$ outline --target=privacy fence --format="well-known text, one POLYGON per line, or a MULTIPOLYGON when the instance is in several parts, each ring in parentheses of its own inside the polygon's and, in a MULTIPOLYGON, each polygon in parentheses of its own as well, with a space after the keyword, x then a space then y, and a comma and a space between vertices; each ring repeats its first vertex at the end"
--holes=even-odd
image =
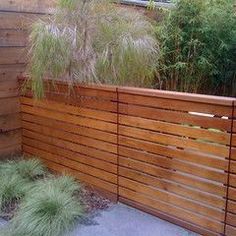
POLYGON ((26 51, 25 49, 28 43, 29 30, 32 23, 38 19, 47 17, 46 13, 49 13, 54 1, 48 0, 2 0, 0 3, 0 154, 1 158, 6 155, 13 153, 20 152, 21 150, 21 130, 20 109, 18 89, 17 75, 25 71, 26 61, 26 51))
POLYGON ((23 151, 28 154, 39 156, 53 170, 60 172, 67 172, 79 179, 112 195, 115 199, 138 208, 205 235, 236 235, 236 100, 228 98, 166 92, 144 89, 99 86, 95 87, 77 86, 70 90, 64 82, 58 82, 53 85, 48 80, 45 100, 34 101, 29 91, 21 99, 21 107, 23 132, 23 151))

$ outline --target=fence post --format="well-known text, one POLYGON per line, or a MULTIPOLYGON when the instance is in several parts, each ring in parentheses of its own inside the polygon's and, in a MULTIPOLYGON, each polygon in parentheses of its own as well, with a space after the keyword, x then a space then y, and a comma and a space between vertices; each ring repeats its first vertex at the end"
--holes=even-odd
MULTIPOLYGON (((233 235, 233 232, 232 234, 227 232, 227 217, 229 212, 228 207, 230 196, 229 197, 230 186, 231 168, 232 157, 233 153, 233 147, 234 145, 233 138, 236 138, 236 137, 233 136, 234 130, 236 128, 234 122, 235 124, 236 119, 235 114, 236 111, 235 110, 236 102, 234 101, 232 101, 232 119, 231 124, 230 141, 229 155, 228 162, 228 171, 227 184, 226 201, 225 211, 224 228, 224 234, 222 235, 229 236, 233 235)), ((236 232, 236 225, 234 230, 232 226, 232 230, 236 232)))
POLYGON ((117 105, 117 135, 116 133, 117 137, 117 201, 119 201, 119 89, 120 88, 116 87, 116 91, 117 105))

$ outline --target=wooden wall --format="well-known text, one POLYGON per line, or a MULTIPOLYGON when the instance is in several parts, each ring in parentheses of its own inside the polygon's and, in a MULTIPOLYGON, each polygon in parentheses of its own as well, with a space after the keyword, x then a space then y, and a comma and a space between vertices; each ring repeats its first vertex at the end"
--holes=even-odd
POLYGON ((18 88, 17 75, 25 71, 26 59, 26 52, 25 48, 27 44, 28 33, 31 23, 40 17, 43 17, 50 12, 50 7, 54 1, 42 0, 5 0, 0 2, 0 157, 13 154, 21 151, 21 126, 19 110, 18 88))
POLYGON ((21 103, 23 131, 23 151, 27 154, 39 156, 52 169, 59 172, 68 172, 83 181, 113 195, 120 201, 163 218, 204 235, 214 236, 223 235, 234 236, 236 231, 236 200, 235 196, 236 188, 236 120, 234 108, 235 99, 229 98, 176 93, 147 89, 112 87, 86 87, 76 86, 69 94, 67 84, 57 83, 57 87, 47 87, 46 99, 39 101, 34 101, 30 92, 21 98, 21 103))

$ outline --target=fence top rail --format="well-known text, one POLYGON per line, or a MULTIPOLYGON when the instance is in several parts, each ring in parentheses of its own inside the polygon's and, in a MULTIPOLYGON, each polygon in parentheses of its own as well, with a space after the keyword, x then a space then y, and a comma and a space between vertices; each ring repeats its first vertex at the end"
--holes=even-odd
POLYGON ((236 102, 236 98, 232 97, 216 96, 212 95, 208 95, 191 93, 179 92, 171 91, 167 91, 155 89, 138 88, 128 87, 118 87, 118 91, 122 93, 133 94, 145 96, 149 96, 163 98, 188 101, 203 103, 219 105, 232 106, 233 102, 236 102))
MULTIPOLYGON (((114 92, 117 92, 117 86, 110 85, 96 84, 86 84, 80 83, 82 84, 77 84, 72 86, 73 89, 85 88, 92 89, 114 92)), ((47 77, 44 81, 46 85, 53 85, 67 87, 69 86, 67 81, 60 79, 62 80, 55 80, 48 78, 47 77)), ((23 82, 27 80, 29 80, 29 78, 24 76, 19 76, 17 77, 19 82, 23 82)))
MULTIPOLYGON (((96 89, 105 91, 116 92, 116 91, 122 93, 151 97, 155 97, 162 98, 177 100, 188 101, 207 104, 210 104, 226 106, 233 106, 233 104, 236 104, 236 98, 232 97, 217 96, 189 93, 170 91, 166 91, 154 89, 144 88, 131 87, 115 86, 111 85, 93 84, 79 84, 73 86, 74 89, 85 88, 96 89)), ((68 86, 67 82, 60 80, 45 79, 45 83, 48 84, 53 84, 57 86, 68 86)), ((18 80, 22 82, 28 79, 27 77, 22 76, 18 76, 18 80)))

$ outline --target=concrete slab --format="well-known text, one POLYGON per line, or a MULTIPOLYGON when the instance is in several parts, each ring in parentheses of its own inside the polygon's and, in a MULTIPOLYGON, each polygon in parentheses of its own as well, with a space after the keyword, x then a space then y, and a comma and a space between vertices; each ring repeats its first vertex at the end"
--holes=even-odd
MULTIPOLYGON (((78 224, 74 231, 69 234, 64 236, 93 236, 91 235, 100 236, 159 236, 197 236, 197 234, 193 233, 175 225, 157 218, 153 216, 140 211, 122 204, 114 205, 107 210, 99 213, 92 219, 84 219, 80 222, 78 224)), ((0 219, 0 229, 7 222, 0 219)))
POLYGON ((131 235, 140 236, 196 236, 197 234, 188 231, 182 228, 167 222, 145 213, 135 209, 122 204, 118 204, 113 206, 106 211, 101 212, 100 214, 94 218, 94 223, 90 224, 82 224, 77 227, 69 236, 89 236, 93 235, 100 236, 133 236, 131 235))

